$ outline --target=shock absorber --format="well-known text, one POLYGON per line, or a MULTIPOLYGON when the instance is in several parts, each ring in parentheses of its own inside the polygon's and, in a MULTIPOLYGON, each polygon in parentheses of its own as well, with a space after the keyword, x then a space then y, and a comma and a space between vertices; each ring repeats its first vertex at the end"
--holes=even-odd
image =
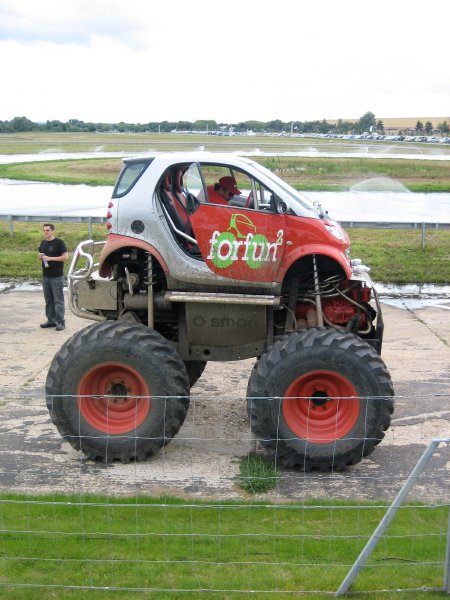
POLYGON ((312 257, 313 261, 313 272, 314 282, 315 298, 317 314, 317 325, 321 328, 324 324, 321 299, 319 280, 317 265, 316 256, 314 253, 312 257))
POLYGON ((147 289, 147 311, 148 327, 154 329, 154 309, 153 286, 153 259, 151 254, 147 253, 146 275, 145 282, 147 289))

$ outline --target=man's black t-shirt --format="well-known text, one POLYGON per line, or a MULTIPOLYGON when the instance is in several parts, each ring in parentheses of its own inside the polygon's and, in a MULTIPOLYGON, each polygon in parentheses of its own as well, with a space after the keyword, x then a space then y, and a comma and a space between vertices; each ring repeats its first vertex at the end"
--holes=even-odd
MULTIPOLYGON (((59 238, 55 238, 50 241, 46 240, 42 240, 39 247, 39 252, 51 257, 58 257, 67 252, 67 248, 63 240, 59 238)), ((64 262, 60 261, 48 261, 48 267, 45 267, 43 261, 42 264, 43 277, 59 277, 64 275, 64 262)))

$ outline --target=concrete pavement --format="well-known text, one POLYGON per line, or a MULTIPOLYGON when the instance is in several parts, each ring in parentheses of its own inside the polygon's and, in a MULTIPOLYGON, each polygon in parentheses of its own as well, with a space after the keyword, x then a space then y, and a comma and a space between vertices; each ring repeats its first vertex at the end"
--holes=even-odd
MULTIPOLYGON (((65 340, 79 329, 91 325, 68 312, 65 332, 38 327, 45 320, 43 297, 40 291, 17 291, 13 289, 0 294, 0 354, 1 366, 0 389, 0 491, 16 491, 34 493, 53 491, 100 492, 116 494, 151 493, 168 493, 209 497, 236 497, 244 494, 235 484, 239 457, 246 454, 253 444, 246 413, 245 394, 253 360, 229 363, 209 363, 203 375, 192 391, 191 406, 186 421, 177 437, 157 456, 145 463, 104 465, 88 461, 64 442, 51 422, 45 404, 44 388, 47 371, 53 357, 65 340)), ((396 393, 396 407, 392 424, 383 441, 368 458, 343 473, 324 475, 282 471, 273 498, 341 497, 368 498, 392 498, 432 438, 450 437, 450 301, 444 304, 411 310, 396 308, 383 303, 385 334, 383 357, 391 373, 396 393)), ((411 493, 412 497, 428 501, 450 498, 450 446, 441 444, 428 469, 411 493)))

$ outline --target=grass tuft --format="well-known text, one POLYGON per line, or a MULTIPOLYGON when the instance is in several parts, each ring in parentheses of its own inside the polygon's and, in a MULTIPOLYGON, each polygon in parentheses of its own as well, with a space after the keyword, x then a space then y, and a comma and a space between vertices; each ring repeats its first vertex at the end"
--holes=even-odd
POLYGON ((240 459, 240 473, 237 479, 241 489, 251 494, 264 493, 275 488, 277 481, 277 472, 272 460, 267 456, 254 453, 250 453, 240 459))

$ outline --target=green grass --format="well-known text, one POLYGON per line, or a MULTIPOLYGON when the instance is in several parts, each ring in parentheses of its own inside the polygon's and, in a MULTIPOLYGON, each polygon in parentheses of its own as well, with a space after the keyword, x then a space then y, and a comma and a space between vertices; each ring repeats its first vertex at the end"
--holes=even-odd
POLYGON ((87 185, 114 185, 122 165, 122 159, 97 159, 61 160, 24 163, 17 163, 6 165, 0 165, 0 178, 47 182, 72 184, 83 183, 87 185))
POLYGON ((371 276, 375 281, 402 284, 415 283, 420 284, 429 283, 441 285, 448 285, 450 278, 450 230, 444 230, 426 229, 426 244, 423 250, 421 245, 422 235, 421 230, 371 229, 349 229, 347 231, 351 241, 351 258, 362 258, 363 263, 371 267, 371 276))
MULTIPOLYGON (((332 501, 310 501, 299 504, 274 505, 269 502, 193 502, 172 498, 142 498, 68 497, 58 496, 38 497, 6 495, 0 502, 0 519, 2 534, 0 544, 0 584, 14 586, 1 591, 4 598, 83 598, 83 590, 46 590, 45 586, 81 586, 109 588, 144 588, 156 590, 151 598, 176 598, 197 597, 175 590, 271 590, 273 598, 282 598, 282 591, 311 590, 331 592, 336 590, 384 513, 383 507, 366 501, 360 504, 332 501), (13 587, 20 584, 45 587, 30 589, 13 587)), ((352 591, 442 588, 449 507, 410 505, 401 509, 364 569, 353 584, 352 591)), ((407 598, 444 598, 440 593, 408 592, 407 598)), ((245 593, 215 595, 204 591, 201 597, 243 598, 245 593)), ((104 592, 89 590, 89 598, 104 598, 104 592)), ((134 597, 123 592, 116 597, 134 597)), ((319 596, 306 593, 306 598, 319 596)))
MULTIPOLYGON (((431 229, 426 231, 426 248, 421 248, 421 230, 347 229, 351 242, 351 258, 362 258, 363 263, 371 267, 371 275, 374 280, 379 282, 403 284, 410 283, 428 283, 447 285, 450 280, 450 230, 439 230, 431 229)), ((42 223, 14 222, 14 235, 10 238, 8 222, 0 222, 0 279, 27 279, 36 280, 41 278, 41 265, 37 257, 37 251, 42 235, 42 223)), ((84 224, 56 223, 56 234, 64 240, 70 252, 74 251, 79 242, 89 238, 88 226, 84 224)), ((104 225, 93 225, 93 236, 95 240, 100 241, 106 238, 106 229, 104 225)), ((69 263, 65 263, 66 271, 69 263)))
POLYGON ((277 472, 272 460, 267 456, 256 453, 251 453, 247 456, 240 458, 240 472, 237 481, 241 489, 252 494, 263 493, 275 488, 277 483, 277 472))
MULTIPOLYGON (((42 278, 42 270, 40 261, 37 257, 39 242, 43 239, 41 223, 30 223, 18 222, 14 223, 13 237, 10 236, 8 223, 0 221, 0 278, 7 279, 29 279, 33 280, 42 278)), ((55 223, 55 234, 64 240, 70 252, 74 251, 80 241, 89 239, 89 230, 87 224, 67 223, 55 223)), ((92 229, 93 237, 97 242, 106 238, 106 226, 97 223, 92 229)), ((67 272, 69 261, 64 264, 67 272)))
POLYGON ((391 179, 392 185, 391 190, 395 191, 399 184, 411 191, 420 192, 430 191, 441 192, 450 191, 450 161, 428 161, 412 159, 331 158, 263 157, 256 160, 277 174, 296 188, 300 190, 320 190, 339 191, 346 190, 365 181, 375 179, 381 179, 380 185, 385 189, 391 179))

